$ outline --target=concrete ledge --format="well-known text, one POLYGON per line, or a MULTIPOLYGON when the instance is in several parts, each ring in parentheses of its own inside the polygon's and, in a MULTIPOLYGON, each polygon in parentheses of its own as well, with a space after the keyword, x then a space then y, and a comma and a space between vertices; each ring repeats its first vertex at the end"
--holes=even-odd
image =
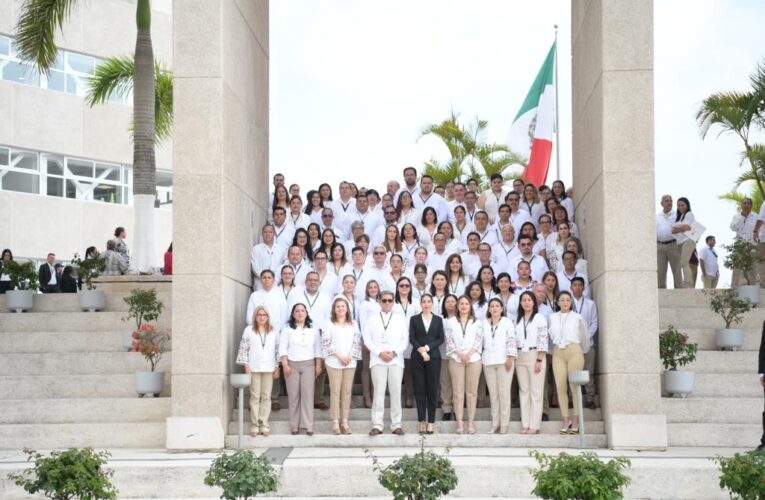
POLYGON ((218 417, 168 417, 166 421, 166 448, 168 452, 218 450, 224 448, 225 440, 223 425, 218 417))
POLYGON ((156 275, 126 275, 122 276, 102 276, 93 281, 99 289, 109 292, 129 292, 134 289, 156 289, 158 293, 170 293, 172 289, 172 276, 156 275))
POLYGON ((607 431, 609 448, 620 450, 662 450, 668 448, 666 415, 651 415, 613 414, 608 417, 606 427, 607 431))

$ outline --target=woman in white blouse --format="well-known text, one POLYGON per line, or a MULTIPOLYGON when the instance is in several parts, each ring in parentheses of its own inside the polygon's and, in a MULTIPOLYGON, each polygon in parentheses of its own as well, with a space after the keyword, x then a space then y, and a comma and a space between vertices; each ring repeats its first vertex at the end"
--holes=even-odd
POLYGON ((433 237, 437 231, 438 225, 437 214, 434 208, 430 207, 425 207, 422 213, 419 230, 418 229, 419 238, 423 245, 429 245, 432 243, 433 237))
POLYGON ((404 258, 404 264, 407 268, 415 262, 415 251, 422 246, 422 244, 419 238, 417 230, 414 225, 410 223, 406 223, 401 227, 402 250, 402 254, 404 258))
POLYGON ((507 434, 510 418, 510 392, 517 349, 515 343, 515 331, 513 322, 506 317, 504 305, 500 298, 493 298, 489 301, 488 310, 488 318, 484 320, 483 329, 483 350, 482 355, 483 369, 490 396, 492 423, 490 433, 507 434))
POLYGON ((552 188, 553 196, 557 199, 559 203, 562 207, 566 208, 570 220, 574 221, 574 213, 575 207, 572 198, 567 194, 565 186, 563 182, 559 180, 553 181, 552 188))
POLYGON ((572 384, 570 388, 573 395, 573 422, 569 420, 568 405, 568 372, 582 370, 584 366, 584 354, 589 351, 589 337, 586 324, 582 316, 572 310, 572 296, 567 290, 559 293, 558 302, 559 311, 550 315, 550 335, 554 346, 553 353, 553 370, 559 403, 563 419, 563 426, 560 431, 561 434, 577 434, 579 429, 579 399, 577 390, 572 384))
POLYGON ((519 298, 520 305, 515 320, 515 333, 516 345, 519 351, 516 372, 518 377, 522 427, 521 434, 538 434, 542 419, 544 385, 546 365, 546 354, 548 347, 548 324, 543 315, 539 313, 536 298, 534 292, 524 291, 519 298))
POLYGON ((458 254, 452 254, 447 258, 444 271, 447 277, 447 287, 448 293, 460 296, 464 294, 466 287, 469 282, 469 278, 465 275, 461 256, 458 254))
POLYGON ((506 316, 513 319, 519 306, 518 300, 518 296, 514 294, 511 276, 506 272, 501 272, 497 278, 497 296, 502 302, 504 306, 506 316))
POLYGON ((545 213, 545 208, 540 201, 538 192, 535 186, 531 183, 527 183, 524 188, 523 194, 520 201, 519 206, 520 210, 526 211, 529 215, 536 229, 539 229, 539 216, 545 213))
POLYGON ((237 364, 243 365, 246 373, 251 375, 250 396, 250 413, 251 419, 250 436, 254 437, 260 434, 267 437, 269 433, 269 419, 271 408, 271 394, 274 379, 278 379, 279 373, 277 356, 278 350, 278 334, 271 323, 268 310, 263 306, 257 306, 253 314, 252 323, 245 328, 240 343, 236 360, 237 364))
MULTIPOLYGON (((452 419, 453 415, 453 392, 450 372, 449 367, 450 358, 446 353, 446 337, 443 343, 439 347, 441 358, 441 367, 439 381, 439 397, 443 414, 443 420, 448 421, 452 419)), ((448 319, 456 316, 457 310, 458 297, 454 295, 446 295, 442 302, 442 307, 437 310, 434 304, 434 313, 440 315, 444 321, 445 336, 446 334, 446 323, 448 319)))
POLYGON ((295 273, 290 265, 284 265, 281 269, 281 279, 277 289, 285 297, 285 302, 289 303, 293 294, 298 294, 303 291, 303 287, 294 283, 295 273))
POLYGON ((466 219, 466 210, 464 206, 460 205, 457 205, 453 208, 455 220, 453 224, 454 233, 454 237, 462 246, 461 242, 465 241, 466 236, 471 232, 475 231, 475 225, 466 219))
POLYGON ((694 214, 691 211, 690 201, 684 197, 680 197, 677 201, 677 209, 676 220, 672 227, 672 232, 680 252, 680 262, 683 288, 691 288, 696 285, 692 282, 692 278, 690 264, 690 259, 696 246, 696 242, 683 233, 691 230, 691 226, 695 220, 694 214))
POLYGON ((422 295, 430 294, 430 287, 428 283, 428 269, 426 265, 417 263, 414 267, 412 274, 414 277, 414 282, 412 291, 413 293, 413 301, 417 303, 421 302, 422 295))
POLYGON ((563 269, 562 256, 565 250, 566 244, 571 236, 569 225, 566 223, 562 223, 557 226, 557 231, 547 238, 546 245, 546 255, 550 270, 551 270, 557 273, 563 269))
POLYGON ((475 318, 470 300, 467 296, 461 296, 458 301, 458 312, 456 316, 447 320, 445 327, 446 333, 446 354, 450 357, 449 370, 452 382, 454 410, 457 422, 455 433, 460 434, 464 433, 463 420, 463 404, 467 401, 467 432, 474 435, 476 431, 474 420, 476 411, 478 385, 482 369, 481 360, 481 352, 483 344, 483 331, 481 321, 475 318))
POLYGON ((322 350, 329 379, 330 391, 330 415, 333 424, 332 431, 334 435, 351 434, 351 429, 348 422, 350 414, 351 395, 357 360, 361 359, 361 339, 358 327, 351 315, 351 310, 345 297, 336 297, 333 302, 330 321, 327 325, 327 330, 322 332, 322 350))
MULTIPOLYGON (((445 252, 448 256, 454 253, 459 253, 462 251, 461 244, 461 235, 459 240, 455 238, 455 231, 451 222, 447 221, 444 221, 439 223, 437 232, 442 233, 445 238, 445 252)), ((435 252, 435 245, 431 240, 431 251, 435 252)))
POLYGON ((282 330, 279 340, 279 356, 285 379, 288 396, 291 434, 296 435, 302 427, 310 437, 314 434, 314 387, 315 379, 322 372, 321 355, 321 338, 318 328, 314 328, 312 320, 308 316, 306 306, 302 303, 296 303, 292 309, 290 319, 282 330))
POLYGON ((414 208, 413 198, 410 193, 405 190, 398 197, 396 208, 398 215, 398 224, 402 225, 406 223, 419 224, 421 214, 419 209, 414 208))

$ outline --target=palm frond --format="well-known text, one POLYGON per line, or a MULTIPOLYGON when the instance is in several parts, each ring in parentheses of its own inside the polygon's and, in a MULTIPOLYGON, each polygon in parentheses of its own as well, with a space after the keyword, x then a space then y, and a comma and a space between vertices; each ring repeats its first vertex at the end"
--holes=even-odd
POLYGON ((78 0, 25 0, 21 6, 20 14, 15 27, 16 37, 16 48, 18 56, 23 62, 32 64, 43 73, 47 74, 55 62, 58 50, 55 41, 56 31, 61 29, 78 0))
POLYGON ((697 112, 696 118, 703 139, 712 126, 717 125, 721 128, 720 134, 728 132, 734 133, 747 141, 750 124, 757 107, 755 95, 751 92, 718 92, 706 98, 697 112))
POLYGON ((759 212, 764 201, 761 189, 757 185, 757 184, 753 182, 744 187, 749 189, 749 193, 739 191, 735 189, 718 197, 718 199, 732 201, 740 211, 741 203, 745 197, 752 199, 753 209, 755 213, 759 212))

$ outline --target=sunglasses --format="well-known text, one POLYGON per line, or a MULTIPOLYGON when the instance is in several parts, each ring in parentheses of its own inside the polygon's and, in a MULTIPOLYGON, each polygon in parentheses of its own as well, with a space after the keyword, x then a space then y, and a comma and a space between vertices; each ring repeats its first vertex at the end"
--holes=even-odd
POLYGON ((410 288, 410 285, 408 284, 401 284, 400 283, 399 288, 410 288))
POLYGON ((321 216, 323 217, 321 218, 331 218, 334 216, 330 214, 325 214, 321 216))
POLYGON ((375 255, 385 255, 385 252, 380 251, 376 251, 372 253, 375 255))
POLYGON ((383 299, 382 298, 381 303, 392 303, 393 301, 394 300, 387 298, 389 299, 383 299))

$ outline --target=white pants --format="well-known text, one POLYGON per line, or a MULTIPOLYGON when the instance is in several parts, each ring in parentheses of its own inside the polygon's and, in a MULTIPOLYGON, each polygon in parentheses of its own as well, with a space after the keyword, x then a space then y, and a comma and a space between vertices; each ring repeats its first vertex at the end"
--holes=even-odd
POLYGON ((394 430, 402 427, 402 418, 401 391, 404 368, 394 364, 388 365, 380 364, 371 367, 371 374, 373 389, 373 399, 371 415, 372 423, 373 427, 383 431, 383 426, 385 395, 387 386, 390 397, 391 429, 394 430))

